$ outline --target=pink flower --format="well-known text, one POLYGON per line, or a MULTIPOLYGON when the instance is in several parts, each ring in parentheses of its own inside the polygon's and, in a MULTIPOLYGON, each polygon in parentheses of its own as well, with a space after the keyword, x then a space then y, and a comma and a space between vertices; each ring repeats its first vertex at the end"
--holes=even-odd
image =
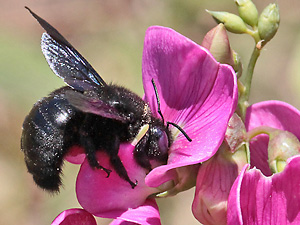
POLYGON ((230 193, 228 203, 228 224, 231 225, 245 224, 243 225, 266 224, 274 225, 277 224, 300 224, 300 175, 300 157, 297 156, 289 159, 283 172, 275 174, 271 177, 266 177, 257 169, 252 169, 246 171, 248 165, 246 165, 243 171, 235 182, 230 193))
MULTIPOLYGON (((245 124, 247 131, 248 131, 260 126, 267 126, 278 129, 288 131, 295 135, 300 140, 300 128, 298 125, 300 122, 300 113, 297 109, 290 105, 284 102, 276 101, 266 101, 264 102, 256 103, 248 108, 245 120, 245 124)), ((272 175, 268 162, 268 135, 261 135, 257 136, 254 140, 250 142, 251 163, 251 167, 256 167, 261 170, 264 175, 268 176, 272 175)))
MULTIPOLYGON (((271 172, 268 163, 268 137, 265 135, 260 135, 250 142, 251 158, 251 166, 256 166, 248 171, 246 170, 250 165, 246 165, 239 176, 236 180, 231 190, 228 201, 228 206, 227 219, 228 224, 300 224, 300 194, 299 190, 300 186, 300 156, 295 156, 288 159, 286 167, 281 173, 277 173, 271 176, 271 172)), ((278 129, 289 131, 299 139, 300 135, 300 112, 296 109, 286 103, 277 101, 267 101, 255 104, 248 108, 246 116, 246 127, 248 131, 260 126, 267 126, 278 129)))
POLYGON ((192 206, 192 210, 195 217, 200 223, 208 225, 227 225, 227 201, 232 186, 237 177, 247 162, 247 155, 245 146, 243 145, 246 132, 244 124, 240 118, 234 113, 229 122, 224 141, 215 155, 211 158, 201 164, 198 173, 194 200, 192 206))
POLYGON ((159 117, 157 110, 157 104, 151 81, 152 78, 156 83, 161 103, 161 110, 165 120, 173 122, 181 126, 193 141, 189 143, 186 139, 176 128, 171 127, 174 141, 169 151, 169 156, 167 165, 160 166, 151 171, 146 178, 146 184, 152 187, 156 187, 169 180, 177 180, 177 175, 174 169, 185 166, 197 164, 206 160, 214 155, 223 141, 228 122, 236 106, 237 94, 236 78, 233 70, 230 66, 218 63, 207 50, 169 28, 159 27, 150 27, 147 32, 145 39, 142 70, 143 74, 143 81, 145 92, 145 100, 149 103, 153 113, 159 117))
MULTIPOLYGON (((157 26, 147 29, 145 40, 142 65, 143 81, 145 93, 144 100, 148 102, 153 114, 160 118, 157 107, 157 102, 151 80, 153 79, 157 87, 161 105, 161 110, 165 120, 178 124, 188 135, 192 139, 191 143, 177 128, 170 126, 173 142, 169 150, 168 164, 155 167, 149 174, 134 161, 133 154, 134 146, 129 143, 124 143, 120 146, 119 155, 131 179, 139 184, 133 189, 113 171, 107 179, 105 171, 91 169, 87 161, 80 156, 68 157, 71 162, 82 163, 77 180, 76 189, 78 201, 86 211, 96 216, 113 218, 117 218, 114 224, 121 220, 133 222, 140 224, 160 224, 158 209, 155 202, 148 197, 166 190, 173 194, 195 185, 196 174, 193 165, 197 169, 199 163, 207 160, 214 155, 223 141, 228 121, 236 107, 237 94, 236 75, 230 66, 218 63, 207 50, 171 29, 157 26)), ((97 156, 100 165, 111 170, 109 160, 103 153, 99 152, 97 156)), ((77 153, 81 151, 76 149, 77 153)))

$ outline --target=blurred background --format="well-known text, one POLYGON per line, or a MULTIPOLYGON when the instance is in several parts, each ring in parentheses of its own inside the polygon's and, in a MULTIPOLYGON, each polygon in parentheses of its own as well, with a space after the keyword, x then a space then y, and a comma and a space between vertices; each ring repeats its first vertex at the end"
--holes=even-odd
MULTIPOLYGON (((26 170, 20 146, 21 127, 24 119, 35 102, 63 84, 61 80, 55 76, 49 68, 40 50, 40 38, 43 30, 24 7, 26 5, 57 28, 88 60, 107 82, 113 82, 127 87, 142 96, 143 92, 141 76, 141 60, 145 30, 152 25, 161 25, 170 27, 200 44, 206 32, 215 26, 213 19, 206 13, 205 9, 225 11, 237 13, 234 1, 224 0, 167 0, 163 1, 157 0, 66 0, 62 1, 54 0, 12 0, 8 1, 0 0, 1 11, 0 16, 0 224, 37 225, 50 224, 53 219, 62 211, 69 208, 79 207, 74 190, 76 175, 80 167, 66 163, 64 169, 64 187, 59 195, 50 195, 37 188, 26 170)), ((278 1, 281 14, 281 22, 279 30, 274 39, 266 45, 256 66, 251 95, 251 103, 265 100, 274 99, 285 101, 300 109, 300 1, 295 0, 278 1)), ((194 193, 193 189, 172 198, 158 200, 163 225, 198 224, 191 212, 191 205, 194 193)), ((229 34, 232 47, 241 55, 244 65, 248 62, 253 46, 253 41, 249 36, 229 34)), ((258 1, 254 1, 260 13, 271 1, 258 1)), ((108 224, 110 220, 99 219, 98 224, 108 224)))

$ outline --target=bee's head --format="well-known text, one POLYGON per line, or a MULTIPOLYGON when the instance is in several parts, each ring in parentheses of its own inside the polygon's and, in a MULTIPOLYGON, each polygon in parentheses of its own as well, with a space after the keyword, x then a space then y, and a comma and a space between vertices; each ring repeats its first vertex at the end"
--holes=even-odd
POLYGON ((165 156, 162 158, 167 157, 169 148, 171 145, 172 140, 171 137, 169 129, 159 120, 157 120, 151 124, 149 131, 149 138, 150 146, 152 146, 153 154, 159 154, 165 156))

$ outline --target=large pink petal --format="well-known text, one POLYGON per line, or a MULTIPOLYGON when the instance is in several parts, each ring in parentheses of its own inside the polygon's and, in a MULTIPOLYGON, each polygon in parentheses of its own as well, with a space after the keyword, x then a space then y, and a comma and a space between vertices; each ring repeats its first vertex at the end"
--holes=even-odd
POLYGON ((78 201, 82 206, 85 209, 89 212, 97 216, 111 218, 115 218, 121 215, 129 209, 127 208, 135 208, 143 204, 149 195, 159 191, 156 189, 146 186, 144 181, 146 174, 145 170, 136 163, 133 157, 134 146, 127 144, 121 144, 119 151, 119 155, 125 167, 130 178, 133 182, 137 181, 138 185, 133 189, 131 188, 130 184, 121 178, 119 176, 112 167, 109 162, 109 157, 104 153, 100 151, 97 155, 98 163, 105 168, 113 170, 107 179, 107 174, 103 170, 97 169, 92 169, 86 159, 80 169, 77 179, 76 189, 78 201))
POLYGON ((228 205, 228 224, 242 224, 246 225, 263 224, 273 225, 282 224, 300 224, 300 175, 300 157, 298 156, 290 159, 284 171, 280 173, 276 174, 271 177, 265 177, 258 169, 253 169, 241 174, 232 188, 229 198, 228 205))
POLYGON ((109 225, 127 225, 132 224, 153 225, 161 225, 159 212, 158 207, 154 199, 147 199, 145 203, 142 205, 134 209, 130 209, 121 215, 115 220, 109 225))
POLYGON ((171 127, 173 133, 178 134, 170 149, 168 165, 159 167, 153 170, 147 177, 147 185, 156 186, 172 177, 166 174, 170 169, 182 166, 194 164, 207 160, 216 152, 222 141, 224 136, 228 121, 234 110, 236 105, 237 94, 235 73, 230 66, 219 64, 208 51, 187 38, 171 29, 162 27, 152 27, 147 30, 144 44, 143 63, 143 81, 145 92, 145 100, 149 103, 153 113, 159 117, 157 113, 157 102, 151 80, 154 79, 158 92, 161 104, 161 110, 165 120, 173 122, 181 126, 193 141, 189 142, 176 128, 171 127))
POLYGON ((52 225, 84 225, 97 225, 96 221, 92 214, 91 214, 83 209, 72 208, 74 209, 70 209, 66 210, 59 214, 51 224, 52 225))
MULTIPOLYGON (((300 113, 297 109, 290 105, 284 102, 278 101, 272 101, 266 101, 254 104, 248 108, 245 120, 245 126, 248 131, 260 126, 267 126, 283 130, 286 130, 292 133, 300 140, 300 113)), ((268 154, 267 149, 269 140, 267 135, 259 135, 252 140, 250 144, 251 154, 251 166, 254 166, 260 169, 266 176, 270 176, 272 174, 268 164, 268 154)))

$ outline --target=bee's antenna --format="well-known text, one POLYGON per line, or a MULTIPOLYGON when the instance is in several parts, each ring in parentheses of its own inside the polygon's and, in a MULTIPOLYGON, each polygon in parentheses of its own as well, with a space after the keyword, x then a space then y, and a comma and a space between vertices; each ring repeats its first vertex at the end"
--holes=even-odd
POLYGON ((167 122, 167 128, 168 128, 170 124, 177 128, 186 138, 190 143, 192 140, 187 134, 180 126, 176 124, 171 122, 167 122))
POLYGON ((151 81, 152 82, 154 89, 157 101, 158 108, 158 112, 162 119, 164 125, 164 118, 161 111, 160 106, 160 100, 158 94, 157 88, 155 84, 153 77, 151 81))
MULTIPOLYGON (((155 92, 155 93, 157 101, 158 108, 158 112, 162 119, 164 125, 164 118, 160 108, 160 102, 158 94, 157 88, 155 84, 153 77, 151 81, 155 92)), ((167 122, 167 129, 168 129, 170 124, 177 128, 186 138, 190 143, 192 140, 188 135, 179 125, 172 122, 167 122)))

